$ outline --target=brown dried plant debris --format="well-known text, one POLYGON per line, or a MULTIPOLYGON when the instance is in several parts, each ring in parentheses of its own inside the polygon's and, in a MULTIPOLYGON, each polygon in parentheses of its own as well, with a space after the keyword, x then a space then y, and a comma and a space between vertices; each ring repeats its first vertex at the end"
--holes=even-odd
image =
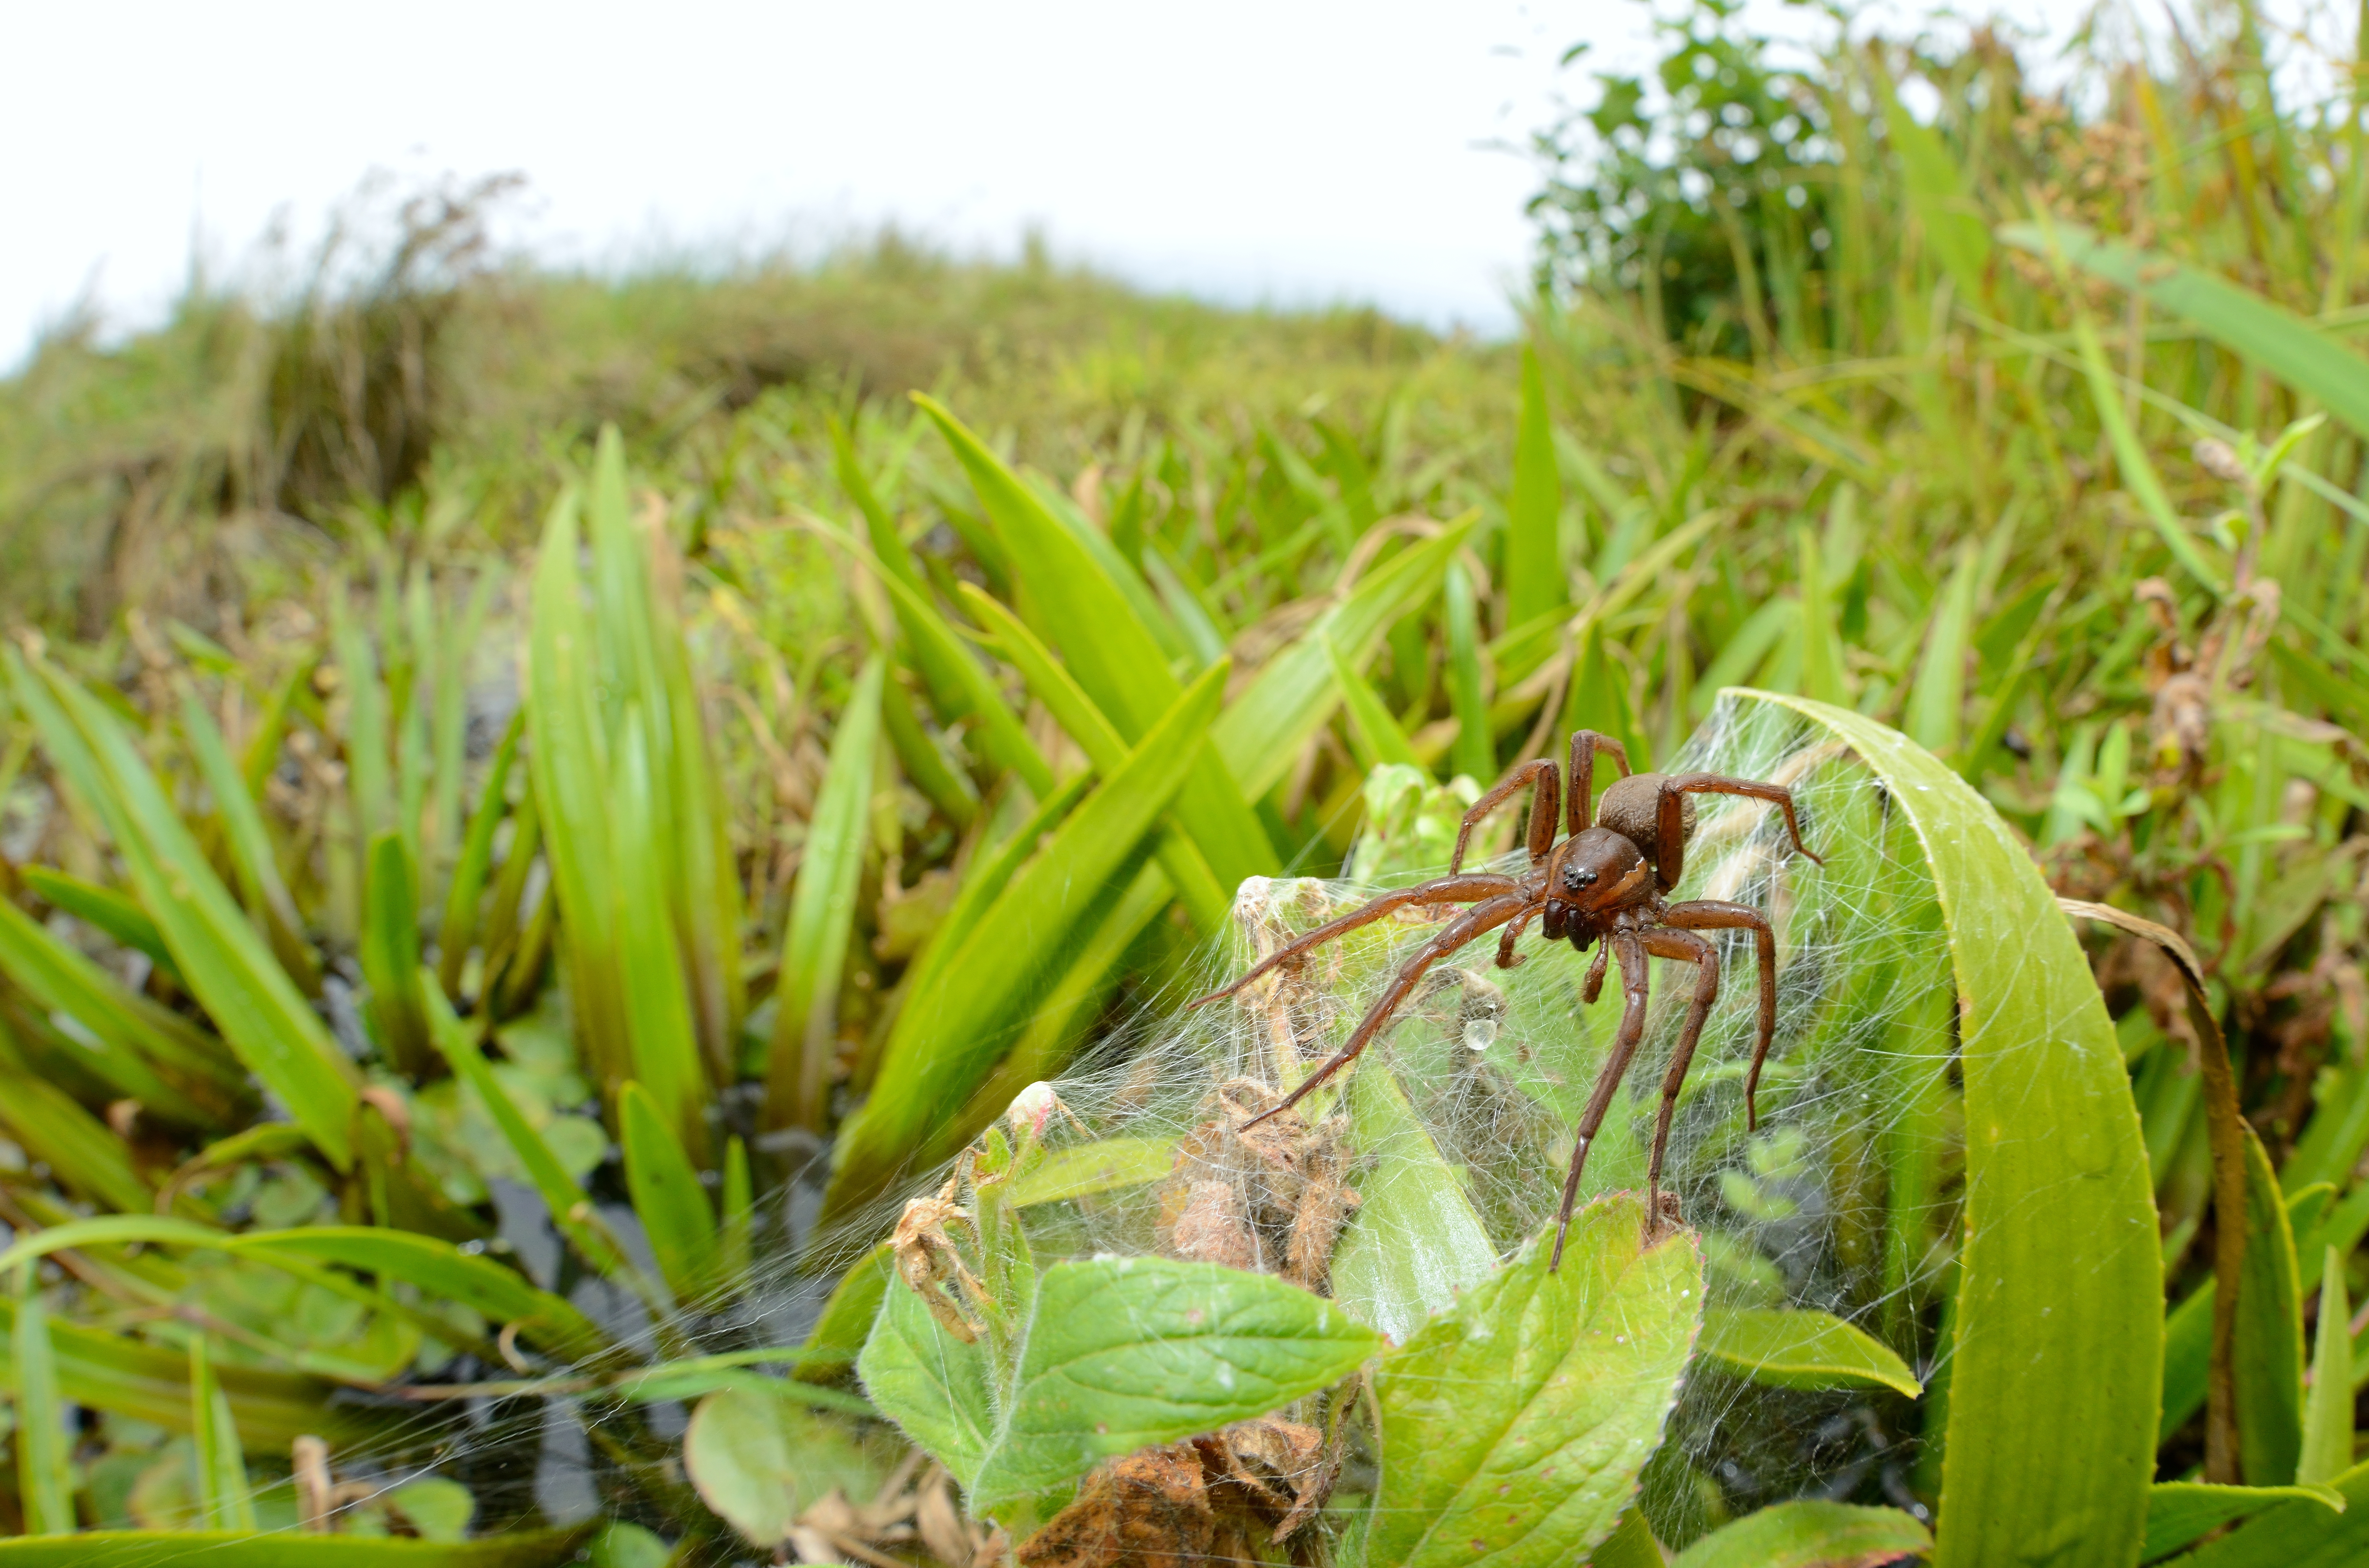
POLYGON ((939 1324, 964 1343, 975 1343, 985 1324, 973 1318, 956 1285, 974 1301, 985 1299, 985 1287, 967 1268, 947 1228, 951 1225, 971 1226, 974 1217, 956 1201, 963 1173, 959 1168, 935 1196, 910 1200, 892 1235, 892 1253, 898 1275, 921 1298, 939 1324))
POLYGON ((1312 1291, 1323 1290, 1333 1248, 1345 1219, 1362 1199, 1345 1181, 1348 1161, 1344 1118, 1332 1116, 1311 1127, 1297 1110, 1284 1112, 1246 1131, 1243 1125, 1270 1109, 1280 1097, 1272 1088, 1253 1079, 1236 1078, 1220 1084, 1204 1104, 1215 1115, 1194 1128, 1180 1144, 1173 1167, 1160 1195, 1160 1232, 1171 1255, 1276 1275, 1312 1291))
POLYGON ((1010 1561, 1009 1543, 999 1531, 965 1520, 957 1505, 948 1473, 916 1448, 897 1469, 868 1505, 857 1506, 836 1488, 803 1511, 789 1534, 787 1544, 793 1561, 812 1563, 868 1563, 891 1568, 910 1568, 916 1547, 927 1554, 923 1561, 949 1568, 1001 1568, 1010 1561))
POLYGON ((1142 1450, 1103 1464, 1085 1480, 1077 1498, 1018 1549, 1017 1561, 1028 1568, 1184 1568, 1212 1563, 1273 1562, 1276 1546, 1288 1546, 1290 1562, 1313 1562, 1317 1538, 1300 1533, 1328 1497, 1338 1464, 1318 1428, 1269 1416, 1235 1425, 1211 1436, 1142 1450))

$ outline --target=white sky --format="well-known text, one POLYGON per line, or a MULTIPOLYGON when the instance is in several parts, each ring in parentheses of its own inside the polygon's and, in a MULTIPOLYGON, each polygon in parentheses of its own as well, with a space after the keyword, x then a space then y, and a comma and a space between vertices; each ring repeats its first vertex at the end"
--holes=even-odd
MULTIPOLYGON (((553 259, 612 264, 656 253, 815 245, 888 221, 957 248, 1010 252, 1027 225, 1041 226, 1057 252, 1142 282, 1234 301, 1369 303, 1436 324, 1507 326, 1506 291, 1528 265, 1532 166, 1508 150, 1550 116, 1562 49, 1585 37, 1594 65, 1649 59, 1644 7, 1626 1, 1205 0, 1195 6, 910 0, 897 6, 701 0, 634 7, 607 4, 133 4, 0 1, 0 371, 18 363, 38 331, 88 296, 116 329, 152 320, 186 278, 194 243, 218 274, 235 272, 278 213, 303 237, 373 168, 413 182, 515 170, 529 180, 503 237, 553 259)), ((1770 0, 1754 12, 1802 26, 1770 0)))

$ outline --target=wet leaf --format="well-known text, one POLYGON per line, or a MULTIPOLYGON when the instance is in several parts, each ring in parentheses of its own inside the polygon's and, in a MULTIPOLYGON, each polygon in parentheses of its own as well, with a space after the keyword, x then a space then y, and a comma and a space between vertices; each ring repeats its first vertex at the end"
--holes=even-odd
POLYGON ((1886 1388, 1913 1399, 1922 1393, 1922 1386, 1910 1368, 1887 1346, 1856 1326, 1825 1312, 1804 1309, 1730 1308, 1711 1310, 1706 1317, 1700 1350, 1750 1380, 1771 1386, 1808 1389, 1886 1388))
POLYGON ((1932 1534, 1916 1516, 1897 1508, 1860 1506, 1825 1501, 1796 1501, 1757 1510, 1699 1539, 1676 1558, 1670 1568, 1876 1568, 1931 1550, 1932 1534))
POLYGON ((1523 1562, 1568 1562, 1607 1539, 1633 1495, 1638 1473, 1658 1443, 1700 1325, 1704 1274, 1700 1245, 1686 1232, 1642 1248, 1643 1201, 1625 1192, 1596 1200, 1574 1215, 1562 1269, 1549 1273, 1552 1230, 1533 1239, 1512 1265, 1469 1291, 1381 1362, 1373 1381, 1381 1417, 1382 1473, 1369 1532, 1369 1561, 1401 1565, 1462 1564, 1494 1552, 1523 1562))

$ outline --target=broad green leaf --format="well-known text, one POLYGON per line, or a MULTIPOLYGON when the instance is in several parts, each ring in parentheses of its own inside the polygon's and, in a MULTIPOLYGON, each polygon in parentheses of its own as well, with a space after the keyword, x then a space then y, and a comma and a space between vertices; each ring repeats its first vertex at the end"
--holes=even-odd
POLYGON ((885 1264, 876 1274, 887 1283, 876 1317, 855 1364, 863 1387, 874 1405, 955 1476, 967 1493, 973 1492, 982 1463, 996 1437, 997 1417, 990 1390, 986 1348, 951 1335, 933 1316, 920 1295, 896 1279, 885 1264))
POLYGON ((1562 490, 1542 371, 1535 348, 1525 343, 1520 361, 1520 407, 1516 430, 1512 488, 1508 503, 1504 563, 1508 622, 1516 625, 1564 604, 1569 599, 1559 539, 1562 490))
POLYGON ((1931 1550, 1932 1533, 1914 1516, 1896 1508, 1860 1506, 1824 1501, 1794 1501, 1757 1510, 1700 1539, 1676 1558, 1670 1568, 1873 1568, 1931 1550))
POLYGON ((1221 663, 1206 671, 1015 876, 942 966, 933 966, 929 990, 914 990, 893 1026, 873 1095, 840 1132, 826 1212, 835 1214, 878 1193, 904 1160, 965 1104, 1017 1031, 1013 1014, 1059 953, 1081 916, 1094 907, 1181 786, 1220 700, 1228 667, 1221 663))
POLYGON ((1631 1506, 1621 1515, 1609 1536, 1586 1558, 1587 1568, 1664 1568, 1665 1560, 1641 1507, 1631 1506))
POLYGON ((588 1546, 590 1568, 668 1568, 673 1551, 662 1538, 644 1527, 622 1521, 612 1521, 602 1527, 588 1546))
POLYGON ((2318 1484, 2257 1488, 2195 1482, 2161 1482, 2151 1488, 2146 1532, 2139 1561, 2150 1563, 2192 1543, 2210 1531, 2292 1501, 2312 1502, 2328 1511, 2342 1513, 2347 1505, 2344 1495, 2329 1485, 2318 1484))
POLYGON ((2241 1462, 2246 1482, 2254 1486, 2283 1485, 2295 1482, 2303 1424, 2304 1331, 2294 1233, 2269 1157, 2249 1126, 2242 1128, 2247 1147, 2248 1240, 2237 1308, 2233 1365, 2241 1462))
POLYGON ((798 1376, 829 1376, 855 1363, 877 1318, 887 1285, 895 1278, 891 1245, 884 1240, 854 1261, 841 1276, 826 1300, 804 1347, 807 1358, 798 1376))
POLYGON ((1322 643, 1349 723, 1353 751, 1361 769, 1368 771, 1377 766, 1393 763, 1423 770, 1422 764, 1397 722, 1380 698, 1328 637, 1322 643))
POLYGON ((1726 1308, 1711 1310, 1706 1318, 1701 1350, 1745 1378, 1766 1385, 1808 1389, 1887 1388, 1914 1400, 1923 1388, 1912 1370, 1892 1349, 1857 1327, 1826 1312, 1805 1309, 1726 1308))
POLYGON ((1499 1259, 1459 1181, 1411 1105, 1394 1073, 1381 1060, 1368 1060, 1349 1073, 1346 1091, 1353 1144, 1362 1162, 1356 1185, 1363 1201, 1342 1234, 1331 1265, 1331 1293, 1352 1313, 1402 1344, 1433 1314, 1451 1309, 1459 1293, 1494 1274, 1499 1259))
POLYGON ((657 1104, 637 1083, 628 1082, 619 1094, 619 1119, 629 1195, 665 1279, 678 1304, 688 1307, 699 1302, 716 1288, 716 1224, 698 1173, 657 1104))
POLYGON ((1469 1291, 1382 1361, 1372 1381, 1381 1425, 1381 1471, 1368 1546, 1369 1561, 1413 1568, 1485 1559, 1539 1563, 1571 1562, 1606 1539, 1634 1495, 1638 1473, 1659 1442, 1701 1319, 1703 1256, 1691 1233, 1679 1232, 1645 1250, 1643 1200, 1625 1192, 1596 1200, 1574 1214, 1561 1269, 1550 1273, 1552 1230, 1533 1239, 1512 1265, 1469 1291))
POLYGON ((475 1499, 466 1486, 447 1478, 429 1476, 405 1482, 388 1492, 387 1500, 410 1523, 422 1539, 451 1544, 466 1539, 468 1525, 475 1513, 475 1499))
POLYGON ((870 826, 886 664, 877 653, 865 661, 832 735, 829 766, 811 815, 780 960, 777 1005, 769 1063, 768 1118, 775 1126, 802 1126, 819 1131, 824 1127, 828 1066, 836 1053, 839 993, 856 911, 857 893, 870 826))
POLYGON ((1459 518, 1431 537, 1421 540, 1361 577, 1345 600, 1324 612, 1297 641, 1270 658, 1212 727, 1211 742, 1246 797, 1261 797, 1279 784, 1302 747, 1328 719, 1339 699, 1328 642, 1356 668, 1363 668, 1377 640, 1397 619, 1423 603, 1436 589, 1447 567, 1479 520, 1477 513, 1459 518))
POLYGON ((1960 777, 1906 738, 1865 717, 1801 698, 1738 692, 1739 719, 1761 704, 1791 710, 1843 742, 1880 780, 1925 853, 1947 929, 1960 1008, 1967 1215, 1957 1297, 1936 1562, 1940 1568, 2028 1557, 2031 1541, 2050 1540, 2056 1562, 2128 1562, 2143 1532, 2160 1380, 2160 1263, 2149 1173, 2119 1044, 2083 954, 2024 846, 1960 777))
POLYGON ((844 1425, 815 1416, 796 1400, 750 1387, 734 1387, 708 1395, 697 1405, 683 1438, 683 1467, 705 1505, 761 1550, 782 1543, 801 1511, 836 1488, 854 1499, 878 1488, 879 1477, 844 1425))
POLYGON ((240 895, 277 956, 303 990, 313 993, 319 985, 318 960, 303 936, 303 924, 280 870, 265 822, 247 784, 210 714, 192 693, 185 693, 181 705, 182 727, 222 821, 240 895))
POLYGON ((458 1079, 477 1095, 544 1201, 555 1227, 598 1271, 612 1275, 630 1266, 597 1219, 586 1195, 542 1135, 503 1087, 481 1052, 476 1039, 453 1013, 439 987, 421 976, 431 1040, 458 1079))
POLYGON ((2334 1480, 2333 1489, 2343 1500, 2342 1511, 2334 1511, 2318 1493, 2260 1511, 2234 1530, 2178 1561, 2182 1568, 2353 1568, 2369 1557, 2369 1462, 2353 1467, 2334 1480))
MULTIPOLYGON (((1125 762, 1127 742, 1084 692, 1024 624, 991 597, 967 584, 962 584, 966 606, 998 640, 999 648, 1021 672, 1024 680, 1087 757, 1096 771, 1105 776, 1125 762)), ((1230 907, 1230 895, 1218 880, 1204 852, 1190 838, 1164 833, 1154 850, 1168 878, 1201 931, 1213 933, 1224 929, 1230 907)))
MULTIPOLYGON (((1178 700, 1181 687, 1146 615, 1150 593, 1098 536, 1091 543, 1070 529, 941 405, 919 393, 913 398, 936 425, 962 464, 1021 576, 1031 617, 1040 634, 1065 656, 1071 674, 1124 737, 1139 744, 1178 700)), ((1194 759, 1175 797, 1176 812, 1225 887, 1273 869, 1274 853, 1244 797, 1219 750, 1194 759)))
POLYGON ((1329 1302, 1278 1279, 1207 1264, 1148 1256, 1060 1262, 1043 1271, 1030 1319, 1009 1412, 972 1489, 980 1505, 1033 1494, 1080 1475, 1102 1459, 1218 1429, 1324 1388, 1352 1372, 1381 1345, 1379 1338, 1329 1302))
POLYGON ((2303 1417, 2301 1449, 2295 1477, 2301 1482, 2329 1482, 2352 1465, 2354 1394, 2351 1315, 2341 1253, 2332 1244, 2324 1250, 2316 1349, 2303 1417))
POLYGON ((395 1538, 313 1535, 279 1531, 252 1534, 215 1531, 93 1531, 62 1539, 0 1539, 0 1568, 550 1568, 574 1562, 595 1526, 589 1524, 566 1530, 499 1535, 461 1543, 395 1538))
POLYGON ((280 1099, 333 1164, 342 1171, 350 1163, 349 1126, 359 1093, 359 1073, 214 874, 115 715, 72 680, 10 650, 9 663, 19 701, 32 716, 53 759, 101 812, 144 909, 155 922, 192 991, 242 1062, 280 1099))
POLYGON ((368 853, 363 920, 359 958, 370 990, 371 1017, 381 1046, 397 1070, 413 1079, 425 1076, 435 1058, 428 1036, 423 1000, 419 992, 420 957, 415 870, 404 835, 390 828, 373 837, 368 853))
POLYGON ((207 1529, 251 1532, 257 1528, 256 1508, 230 1403, 212 1373, 208 1333, 194 1335, 190 1356, 191 1383, 191 1426, 195 1438, 200 1522, 207 1529))
POLYGON ((2001 241, 2038 256, 2059 254, 2075 267, 2137 293, 2153 304, 2188 321, 2231 353, 2319 403, 2358 434, 2369 435, 2369 361, 2304 319, 2249 290, 2162 253, 2138 250, 2067 223, 2044 227, 2022 223, 1999 228, 2001 241))
POLYGON ((63 1407, 47 1312, 33 1264, 29 1260, 15 1271, 10 1374, 6 1386, 14 1402, 18 1499, 28 1534, 63 1534, 76 1528, 63 1407))
POLYGON ((1164 1178, 1173 1168, 1176 1148, 1174 1139, 1137 1137, 1116 1137, 1077 1145, 1050 1153, 1011 1181, 1003 1200, 1015 1208, 1145 1185, 1164 1178))

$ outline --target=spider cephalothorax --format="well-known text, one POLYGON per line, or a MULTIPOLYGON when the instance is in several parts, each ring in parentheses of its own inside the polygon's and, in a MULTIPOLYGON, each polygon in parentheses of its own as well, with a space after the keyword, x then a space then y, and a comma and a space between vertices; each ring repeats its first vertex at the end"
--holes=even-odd
POLYGON ((1648 956, 1691 962, 1698 971, 1691 1004, 1665 1079, 1649 1166, 1647 1215, 1660 1216, 1658 1183, 1676 1101, 1721 981, 1717 949, 1695 932, 1745 928, 1755 933, 1759 982, 1758 1031, 1745 1087, 1748 1123, 1757 1126, 1757 1085, 1775 1024, 1775 938, 1766 917, 1747 906, 1716 900, 1665 901, 1683 874, 1685 851, 1695 824, 1694 795, 1722 794, 1764 800, 1781 809, 1794 850, 1818 862, 1802 842, 1791 793, 1782 785, 1710 773, 1630 773, 1624 750, 1607 737, 1584 729, 1571 737, 1568 814, 1556 763, 1549 758, 1525 763, 1475 803, 1463 818, 1447 876, 1381 897, 1305 934, 1262 961, 1233 984, 1196 1001, 1194 1007, 1233 993, 1276 967, 1296 963, 1322 944, 1410 906, 1469 905, 1400 967, 1345 1044, 1283 1100, 1243 1125, 1243 1132, 1288 1108, 1353 1059, 1395 1014, 1433 965, 1492 930, 1503 928, 1495 963, 1509 969, 1523 961, 1516 944, 1532 919, 1549 941, 1568 941, 1581 952, 1604 942, 1582 988, 1585 1003, 1598 996, 1608 956, 1619 960, 1625 1001, 1622 1024, 1581 1117, 1560 1212, 1554 1262, 1558 1264, 1585 1158, 1644 1031, 1648 956), (1461 873, 1461 864, 1474 829, 1504 802, 1535 784, 1527 843, 1532 868, 1521 876, 1461 873), (1592 812, 1594 761, 1600 750, 1612 758, 1621 773, 1592 812), (1568 836, 1555 840, 1559 816, 1568 836))

